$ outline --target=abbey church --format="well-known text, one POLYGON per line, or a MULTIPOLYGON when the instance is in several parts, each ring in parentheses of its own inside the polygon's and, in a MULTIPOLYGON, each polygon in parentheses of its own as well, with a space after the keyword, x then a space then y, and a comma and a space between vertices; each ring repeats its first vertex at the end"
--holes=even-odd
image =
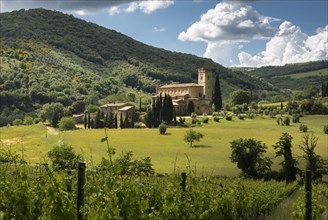
POLYGON ((174 108, 177 116, 187 115, 187 109, 189 102, 193 102, 194 106, 194 112, 197 114, 204 114, 202 113, 211 114, 212 112, 212 103, 213 83, 213 79, 212 72, 201 67, 198 71, 198 84, 194 83, 174 84, 164 85, 158 88, 156 96, 153 97, 153 99, 161 95, 163 96, 166 94, 171 96, 173 101, 174 108))

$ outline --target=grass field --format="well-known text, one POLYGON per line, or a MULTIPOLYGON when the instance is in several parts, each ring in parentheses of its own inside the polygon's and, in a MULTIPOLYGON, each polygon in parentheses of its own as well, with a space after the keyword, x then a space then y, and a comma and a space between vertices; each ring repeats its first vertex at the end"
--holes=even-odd
POLYGON ((299 79, 312 76, 328 76, 328 68, 326 68, 322 69, 313 71, 298 73, 286 75, 280 76, 276 76, 279 77, 291 77, 293 79, 299 79))
MULTIPOLYGON (((229 157, 231 152, 230 147, 230 142, 235 139, 242 138, 254 138, 263 142, 268 146, 267 156, 274 158, 274 150, 272 145, 276 143, 283 132, 287 132, 293 136, 293 153, 303 165, 302 159, 297 157, 303 155, 297 147, 301 142, 303 134, 298 131, 299 124, 291 124, 291 126, 278 126, 275 119, 258 117, 252 120, 248 119, 240 120, 234 117, 232 122, 223 119, 218 123, 214 122, 210 119, 210 124, 192 128, 204 134, 204 138, 192 148, 183 141, 183 137, 188 128, 168 128, 166 135, 159 135, 158 129, 113 129, 109 130, 109 144, 116 149, 116 157, 124 152, 133 151, 136 158, 151 157, 156 172, 165 173, 171 173, 175 169, 180 171, 190 169, 197 172, 198 175, 220 175, 233 176, 240 173, 235 164, 231 163, 229 157)), ((107 156, 106 152, 107 148, 106 144, 99 141, 105 136, 104 129, 94 129, 90 130, 80 129, 72 131, 59 132, 59 135, 47 134, 45 126, 40 124, 32 126, 16 126, 0 128, 1 148, 10 148, 24 154, 24 158, 31 162, 37 163, 46 161, 45 153, 51 150, 52 146, 60 141, 70 144, 74 147, 76 151, 83 154, 86 161, 97 164, 102 158, 107 156)), ((309 132, 313 132, 319 138, 316 152, 321 155, 326 159, 328 158, 328 135, 323 134, 323 126, 328 124, 328 116, 307 116, 301 118, 301 122, 307 124, 309 128, 309 132)), ((278 168, 279 160, 273 159, 275 164, 274 168, 278 168)))

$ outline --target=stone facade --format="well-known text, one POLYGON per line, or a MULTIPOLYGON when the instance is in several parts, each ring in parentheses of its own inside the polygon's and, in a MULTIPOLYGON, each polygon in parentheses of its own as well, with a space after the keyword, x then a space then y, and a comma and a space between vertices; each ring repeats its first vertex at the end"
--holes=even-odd
POLYGON ((195 108, 194 112, 197 114, 204 114, 202 113, 211 114, 212 112, 212 101, 213 83, 213 79, 212 72, 204 69, 203 67, 198 70, 198 84, 192 83, 179 84, 175 84, 165 85, 158 88, 156 96, 153 96, 153 100, 161 94, 163 96, 166 94, 170 95, 172 98, 175 111, 178 116, 187 115, 187 109, 189 102, 193 101, 195 108))

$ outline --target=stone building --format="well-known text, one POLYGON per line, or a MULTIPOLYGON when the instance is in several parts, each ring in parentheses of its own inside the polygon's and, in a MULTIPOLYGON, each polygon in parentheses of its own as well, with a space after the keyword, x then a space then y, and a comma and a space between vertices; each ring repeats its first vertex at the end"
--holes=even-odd
POLYGON ((131 104, 127 103, 110 103, 108 104, 107 104, 100 106, 101 111, 105 113, 106 114, 110 112, 114 114, 114 115, 117 114, 119 120, 121 113, 125 118, 126 116, 131 117, 134 115, 135 111, 135 106, 131 104))
POLYGON ((197 114, 204 114, 202 113, 211 114, 212 112, 212 104, 213 82, 213 76, 211 71, 200 68, 198 71, 198 84, 194 83, 174 84, 164 85, 158 88, 156 96, 152 96, 153 100, 161 94, 163 96, 166 94, 170 95, 172 98, 175 111, 177 116, 187 115, 187 109, 189 102, 193 102, 195 107, 194 112, 197 114))

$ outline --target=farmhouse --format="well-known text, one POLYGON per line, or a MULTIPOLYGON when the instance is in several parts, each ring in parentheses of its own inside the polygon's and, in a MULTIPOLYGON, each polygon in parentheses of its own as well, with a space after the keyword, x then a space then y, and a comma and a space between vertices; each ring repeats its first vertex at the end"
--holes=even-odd
POLYGON ((172 96, 173 105, 177 116, 187 115, 187 108, 189 103, 193 101, 194 107, 194 112, 197 114, 204 114, 202 113, 211 114, 213 109, 211 107, 212 103, 213 81, 213 76, 211 71, 200 68, 198 71, 198 84, 194 83, 176 84, 163 85, 157 89, 156 95, 152 97, 152 101, 161 95, 163 96, 166 94, 172 96))
POLYGON ((100 106, 100 110, 106 114, 110 113, 117 114, 119 118, 121 114, 125 116, 132 117, 135 111, 135 107, 132 105, 128 103, 111 103, 107 104, 100 106))

